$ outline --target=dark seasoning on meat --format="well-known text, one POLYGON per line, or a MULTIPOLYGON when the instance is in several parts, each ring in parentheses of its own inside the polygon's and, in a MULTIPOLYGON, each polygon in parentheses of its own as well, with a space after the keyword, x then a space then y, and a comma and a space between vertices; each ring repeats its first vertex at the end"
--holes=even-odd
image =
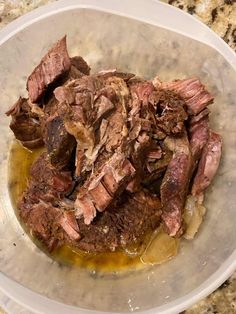
MULTIPOLYGON (((167 246, 182 236, 189 239, 193 238, 198 229, 205 211, 203 204, 205 190, 212 181, 220 162, 222 141, 220 136, 209 128, 209 104, 213 103, 213 98, 202 83, 196 78, 161 82, 157 77, 152 81, 147 81, 132 74, 109 70, 90 75, 90 68, 81 57, 69 58, 65 36, 55 44, 44 57, 29 77, 27 83, 28 99, 20 98, 6 114, 11 117, 10 128, 24 147, 31 150, 44 146, 44 150, 32 165, 27 187, 18 201, 19 216, 30 231, 49 251, 53 252, 63 247, 71 247, 75 251, 93 254, 112 252, 126 252, 131 258, 150 254, 148 248, 157 241, 155 248, 158 257, 158 238, 169 239, 162 244, 167 246), (147 244, 144 240, 147 234, 151 235, 147 244), (195 221, 196 213, 202 217, 195 221)), ((157 263, 172 256, 157 258, 157 263)))

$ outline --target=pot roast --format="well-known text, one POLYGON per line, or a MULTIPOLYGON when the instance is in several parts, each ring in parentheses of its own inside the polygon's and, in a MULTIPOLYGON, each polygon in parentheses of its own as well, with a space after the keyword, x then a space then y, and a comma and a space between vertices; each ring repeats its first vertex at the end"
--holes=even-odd
POLYGON ((136 243, 148 232, 154 231, 160 224, 171 237, 180 237, 185 231, 183 216, 186 199, 191 195, 195 197, 198 203, 202 204, 205 191, 212 181, 220 162, 222 142, 220 135, 211 130, 209 124, 209 106, 214 99, 197 77, 169 82, 162 82, 156 77, 153 81, 140 78, 131 73, 125 73, 115 70, 106 70, 90 75, 90 68, 81 56, 69 58, 65 37, 56 43, 42 59, 27 80, 28 99, 20 98, 6 114, 11 117, 10 127, 16 138, 28 149, 44 146, 45 150, 32 165, 28 185, 18 204, 20 217, 33 234, 51 251, 64 244, 72 246, 88 252, 97 252, 114 251, 136 243))

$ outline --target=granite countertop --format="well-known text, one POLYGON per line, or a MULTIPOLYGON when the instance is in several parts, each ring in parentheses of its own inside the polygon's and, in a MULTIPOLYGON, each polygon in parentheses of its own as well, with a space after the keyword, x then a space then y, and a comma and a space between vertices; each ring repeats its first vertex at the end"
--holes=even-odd
MULTIPOLYGON (((236 50, 236 0, 168 0, 170 1, 164 0, 163 1, 188 12, 198 18, 206 24, 227 42, 235 52, 236 50)), ((236 271, 225 283, 209 296, 184 312, 186 314, 211 313, 217 314, 217 313, 221 314, 228 313, 226 314, 236 313, 236 271)), ((56 1, 57 0, 0 0, 0 29, 19 16, 32 10, 42 5, 56 1)), ((10 300, 5 297, 1 298, 6 301, 6 305, 10 300)), ((0 314, 5 313, 0 307, 0 314)), ((30 312, 21 311, 19 312, 29 314, 30 312)))

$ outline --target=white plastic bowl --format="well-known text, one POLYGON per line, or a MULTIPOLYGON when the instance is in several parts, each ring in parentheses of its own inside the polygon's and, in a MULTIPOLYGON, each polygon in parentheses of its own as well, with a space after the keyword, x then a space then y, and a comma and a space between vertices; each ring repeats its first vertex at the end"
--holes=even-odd
POLYGON ((16 20, 0 32, 0 118, 0 162, 0 287, 2 291, 17 302, 37 313, 68 313, 120 312, 139 311, 143 313, 177 313, 185 309, 214 290, 229 277, 236 267, 236 192, 236 175, 235 170, 236 152, 236 103, 236 55, 219 37, 203 24, 192 17, 175 8, 156 1, 138 0, 121 1, 117 0, 65 0, 56 2, 36 10, 16 20), (94 70, 118 67, 150 78, 157 74, 163 79, 170 79, 188 76, 198 76, 209 88, 216 98, 211 117, 213 127, 222 134, 224 141, 223 159, 217 176, 207 194, 206 203, 208 210, 206 219, 196 239, 192 242, 183 241, 179 255, 168 263, 142 271, 120 275, 116 274, 104 275, 57 264, 39 250, 26 236, 16 218, 10 202, 7 186, 7 166, 10 143, 13 137, 8 128, 9 119, 3 114, 17 98, 19 94, 24 94, 26 77, 50 46, 65 34, 68 34, 68 43, 71 54, 80 54, 86 59, 94 70))

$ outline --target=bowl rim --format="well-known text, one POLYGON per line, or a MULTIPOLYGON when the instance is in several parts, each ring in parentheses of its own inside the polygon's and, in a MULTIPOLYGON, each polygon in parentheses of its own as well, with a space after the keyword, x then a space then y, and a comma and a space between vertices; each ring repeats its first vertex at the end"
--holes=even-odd
MULTIPOLYGON (((60 0, 34 10, 17 19, 6 26, 0 32, 0 46, 20 31, 36 22, 54 14, 75 9, 80 9, 85 8, 109 13, 129 18, 167 29, 204 43, 218 51, 236 71, 236 55, 232 49, 215 33, 204 24, 191 15, 165 3, 160 2, 157 0, 131 0, 124 2, 117 0, 100 0, 98 3, 97 0, 60 0), (166 19, 167 15, 173 17, 170 19, 166 19), (145 5, 145 10, 142 9, 145 5)), ((0 290, 16 302, 36 313, 46 313, 48 314, 60 312, 59 309, 68 314, 83 313, 93 314, 105 312, 84 309, 69 305, 64 304, 48 298, 25 287, 0 272, 0 290)), ((217 288, 233 273, 236 268, 236 249, 229 258, 205 281, 199 286, 187 294, 175 300, 158 307, 139 312, 139 313, 152 314, 157 313, 164 314, 179 313, 192 305, 212 292, 217 288)))

